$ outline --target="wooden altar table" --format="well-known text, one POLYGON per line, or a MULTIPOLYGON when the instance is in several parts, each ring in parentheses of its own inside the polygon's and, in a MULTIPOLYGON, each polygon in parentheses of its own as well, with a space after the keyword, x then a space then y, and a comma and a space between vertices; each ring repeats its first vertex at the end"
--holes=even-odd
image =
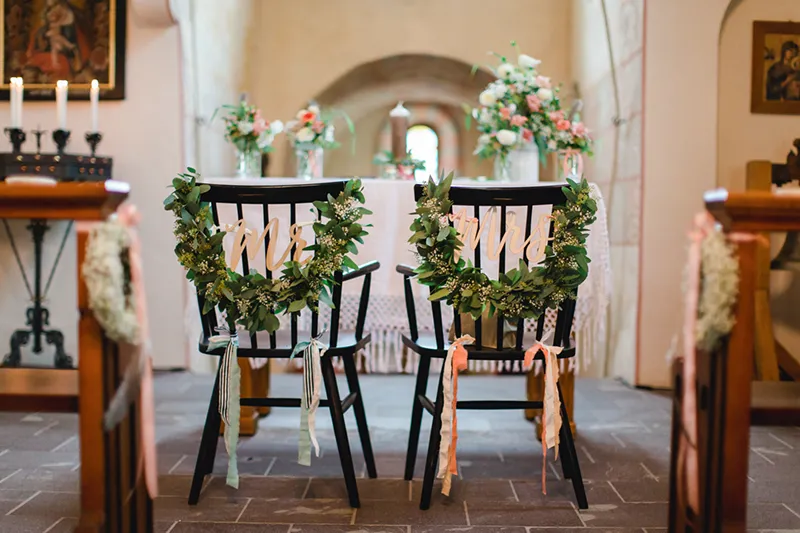
POLYGON ((121 380, 122 362, 116 345, 107 340, 89 308, 87 290, 80 273, 91 223, 106 220, 129 195, 129 184, 120 182, 107 181, 103 182, 62 182, 52 185, 0 183, 0 219, 77 220, 78 306, 80 313, 78 333, 78 369, 0 368, 0 411, 25 411, 75 412, 79 413, 80 467, 81 489, 78 533, 144 533, 152 531, 152 504, 142 478, 137 482, 136 472, 138 432, 137 423, 138 401, 131 405, 130 414, 114 431, 104 432, 102 415, 121 380))

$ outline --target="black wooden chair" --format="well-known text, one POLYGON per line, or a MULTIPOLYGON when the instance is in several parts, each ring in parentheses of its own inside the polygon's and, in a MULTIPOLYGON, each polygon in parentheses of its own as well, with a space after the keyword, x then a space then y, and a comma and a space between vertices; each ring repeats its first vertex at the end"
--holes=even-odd
MULTIPOLYGON (((432 358, 445 359, 449 345, 447 332, 443 324, 441 301, 432 301, 433 333, 419 333, 412 287, 413 268, 400 264, 396 270, 404 276, 404 289, 411 336, 403 336, 403 344, 420 356, 413 402, 411 423, 405 470, 405 480, 412 480, 418 447, 423 408, 433 415, 420 503, 421 510, 429 509, 440 446, 441 417, 443 406, 443 371, 440 375, 435 403, 431 401, 426 394, 432 358)), ((450 197, 456 207, 473 207, 474 217, 481 219, 480 207, 495 207, 500 211, 500 231, 505 231, 508 207, 527 208, 525 239, 531 235, 534 207, 564 204, 566 198, 561 190, 562 184, 531 187, 493 187, 485 188, 451 186, 450 197)), ((524 339, 524 320, 516 320, 516 345, 512 348, 504 348, 503 322, 514 317, 495 316, 490 319, 497 321, 496 346, 484 346, 481 333, 482 319, 475 320, 475 345, 466 346, 471 361, 522 361, 527 347, 544 335, 545 318, 543 314, 536 325, 536 339, 524 339)), ((559 384, 558 393, 561 398, 561 414, 563 421, 560 434, 559 454, 561 458, 564 478, 571 479, 579 508, 586 509, 588 505, 568 416, 559 384)), ((568 300, 558 312, 553 344, 564 348, 557 358, 564 359, 575 357, 576 349, 569 342, 576 300, 568 300)), ((489 410, 510 409, 542 409, 543 401, 488 400, 484 401, 457 401, 457 409, 489 410)), ((453 309, 455 337, 461 336, 462 323, 459 314, 453 309)), ((499 253, 498 270, 506 273, 506 252, 504 247, 499 253)), ((481 269, 481 244, 479 240, 473 259, 474 266, 481 269)), ((415 197, 418 202, 423 193, 423 185, 415 185, 415 197)), ((544 364, 544 356, 540 351, 535 358, 544 364)))
MULTIPOLYGON (((358 270, 336 274, 332 298, 335 308, 331 310, 330 322, 321 340, 329 347, 321 360, 322 376, 328 399, 320 399, 320 407, 329 407, 343 473, 351 506, 356 509, 360 506, 355 472, 343 415, 349 408, 353 407, 369 478, 377 478, 377 473, 354 355, 370 342, 370 335, 363 332, 368 304, 371 276, 381 265, 374 261, 361 266, 358 270), (339 331, 342 283, 364 277, 355 331, 339 331), (350 393, 341 399, 335 376, 333 358, 341 358, 350 393)), ((289 205, 290 225, 297 223, 297 206, 325 200, 329 194, 336 198, 344 189, 346 181, 329 180, 323 183, 306 183, 261 186, 218 184, 210 183, 211 189, 202 195, 202 200, 211 204, 214 223, 219 226, 219 207, 224 204, 235 205, 238 219, 243 219, 244 205, 261 205, 264 224, 270 220, 269 206, 289 205)), ((311 332, 298 332, 298 314, 291 314, 289 331, 281 330, 271 334, 267 332, 241 336, 237 357, 252 358, 277 358, 288 359, 298 341, 318 336, 320 330, 318 313, 311 313, 311 332)), ((218 370, 206 418, 189 497, 189 505, 197 504, 205 476, 212 472, 218 441, 221 418, 218 409, 219 374, 218 370)), ((213 356, 223 356, 224 349, 209 350, 209 339, 222 324, 218 323, 217 314, 213 311, 201 316, 202 334, 198 344, 200 352, 213 356)), ((297 398, 240 398, 241 406, 266 407, 301 407, 301 399, 299 390, 297 398)), ((242 271, 250 272, 246 248, 241 255, 242 271)), ((199 309, 204 309, 204 297, 198 293, 199 309)), ((263 244, 265 255, 269 240, 267 236, 263 244)), ((273 274, 267 270, 265 276, 271 278, 273 274)))

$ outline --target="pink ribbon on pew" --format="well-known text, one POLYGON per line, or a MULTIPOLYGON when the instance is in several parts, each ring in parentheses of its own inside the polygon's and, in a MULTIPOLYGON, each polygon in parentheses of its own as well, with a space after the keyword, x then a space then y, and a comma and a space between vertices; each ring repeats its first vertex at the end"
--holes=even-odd
POLYGON ((140 431, 140 445, 142 452, 138 460, 137 475, 143 473, 150 498, 156 498, 158 494, 157 466, 155 436, 153 381, 151 351, 141 255, 141 245, 136 228, 140 219, 140 215, 134 205, 127 204, 120 207, 117 212, 118 221, 127 228, 130 237, 129 258, 131 282, 140 329, 140 343, 135 348, 134 356, 129 364, 138 364, 143 358, 139 391, 140 399, 139 419, 140 431))
POLYGON ((558 447, 560 439, 560 431, 562 424, 562 419, 560 411, 561 404, 557 388, 559 376, 559 362, 557 357, 562 351, 563 347, 551 346, 538 341, 525 352, 523 367, 527 370, 531 368, 535 357, 540 350, 543 354, 545 367, 543 404, 542 413, 542 432, 541 439, 543 451, 542 480, 542 493, 546 495, 546 479, 547 449, 555 448, 555 459, 558 460, 558 447))
POLYGON ((443 480, 442 485, 442 494, 448 497, 451 487, 451 479, 453 474, 458 475, 456 451, 458 437, 457 430, 457 391, 458 371, 468 369, 468 354, 463 344, 472 344, 475 340, 469 335, 463 335, 451 343, 444 363, 443 374, 443 405, 440 434, 441 438, 439 457, 438 478, 443 480))

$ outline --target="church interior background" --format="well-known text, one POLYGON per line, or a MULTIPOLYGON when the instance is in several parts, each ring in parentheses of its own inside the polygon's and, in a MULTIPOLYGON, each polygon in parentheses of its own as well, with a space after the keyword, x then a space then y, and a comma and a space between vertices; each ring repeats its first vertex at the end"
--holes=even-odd
MULTIPOLYGON (((589 494, 601 509, 558 515, 549 526, 608 531, 662 530, 666 525, 670 401, 663 395, 643 396, 645 390, 669 390, 672 385, 669 359, 681 322, 686 233, 706 191, 718 187, 743 191, 748 160, 784 161, 798 130, 794 116, 750 113, 751 36, 753 20, 800 20, 797 0, 496 0, 482 3, 476 0, 128 0, 125 100, 100 102, 104 152, 113 154, 115 176, 131 184, 131 201, 138 207, 154 366, 159 377, 180 370, 156 392, 162 503, 156 505, 156 519, 163 531, 448 531, 461 522, 443 518, 441 529, 369 509, 363 529, 345 529, 355 518, 332 503, 315 511, 342 526, 292 527, 307 517, 285 519, 273 514, 263 523, 286 523, 282 529, 193 529, 183 521, 232 522, 251 515, 253 498, 286 498, 273 486, 266 495, 250 488, 234 497, 216 477, 207 490, 214 502, 194 516, 183 508, 215 365, 197 351, 195 295, 174 255, 173 221, 161 202, 174 175, 190 165, 207 177, 232 176, 235 155, 214 112, 244 95, 270 118, 289 120, 310 101, 345 112, 355 125, 352 135, 343 120, 335 123, 342 148, 325 156, 325 177, 376 176, 375 153, 391 148, 390 112, 400 100, 411 113, 407 145, 432 168, 469 177, 492 175, 493 165, 472 155, 479 133, 465 125, 463 104, 473 105, 492 76, 471 66, 490 62, 488 51, 514 55, 510 42, 541 61, 545 73, 562 83, 562 97, 568 106, 580 100, 580 114, 595 138, 594 156, 585 160, 585 176, 602 190, 607 212, 611 293, 600 336, 593 338, 577 381, 576 423, 589 494), (604 505, 637 518, 614 522, 604 505), (163 428, 172 423, 189 428, 179 435, 163 428), (599 468, 618 460, 615 477, 599 468), (621 470, 644 469, 632 477, 621 470)), ((465 436, 473 431, 481 437, 464 444, 465 474, 479 480, 472 490, 498 501, 494 509, 475 495, 461 495, 475 510, 465 525, 478 533, 530 531, 547 511, 538 494, 529 498, 541 506, 534 511, 519 506, 535 490, 510 480, 522 453, 512 445, 495 465, 481 456, 480 446, 507 433, 515 438, 532 433, 520 416, 511 415, 495 425, 463 421, 465 436), (504 508, 529 522, 497 518, 504 508), (501 467, 502 484, 488 480, 501 467)), ((0 531, 60 531, 76 518, 67 506, 54 521, 3 517, 36 491, 74 492, 75 478, 40 472, 33 455, 16 465, 3 463, 3 451, 24 441, 32 453, 53 454, 49 463, 75 463, 74 420, 54 415, 30 426, 58 435, 35 444, 21 433, 0 443, 0 531), (10 475, 18 469, 28 472, 29 486, 10 475), (59 479, 53 487, 40 486, 44 479, 59 479), (13 490, 31 490, 16 501, 13 490)), ((271 414, 261 424, 274 424, 272 437, 284 440, 286 457, 259 453, 259 444, 273 443, 260 434, 240 446, 244 474, 302 477, 302 483, 286 481, 285 490, 309 498, 309 482, 319 501, 334 502, 342 492, 325 475, 338 476, 336 458, 323 457, 317 472, 303 476, 290 463, 296 415, 271 414)), ((77 355, 75 235, 69 238, 47 296, 51 324, 65 333, 65 351, 77 355)), ((800 354, 800 316, 794 311, 800 288, 791 272, 772 273, 772 312, 776 338, 790 353, 800 354)), ((792 433, 753 433, 756 484, 767 482, 772 468, 800 472, 798 428, 792 433)), ((800 494, 788 479, 775 477, 781 497, 758 493, 753 529, 800 530, 800 494)), ((26 295, 8 239, 0 238, 1 314, 16 318, 26 295)), ((401 414, 369 407, 376 448, 404 438, 406 406, 401 414)), ((294 176, 294 152, 282 137, 267 158, 266 178, 294 176)), ((27 125, 51 124, 52 103, 25 101, 27 125)), ((393 374, 373 377, 372 394, 392 394, 405 385, 393 374)), ((54 262, 65 226, 59 222, 45 241, 44 265, 54 262)), ((88 102, 69 102, 74 131, 88 130, 88 102)), ((387 477, 402 477, 398 458, 388 453, 378 464, 387 477)), ((541 181, 556 181, 560 163, 552 156, 539 167, 541 181)), ((299 382, 283 382, 277 365, 272 373, 272 391, 288 390, 299 382)), ((502 378, 479 377, 485 390, 503 389, 502 378)), ((0 339, 8 338, 17 327, 16 319, 0 323, 0 339)), ((18 249, 23 263, 32 261, 33 249, 24 244, 18 249)), ((12 222, 10 231, 21 238, 27 231, 23 222, 12 222)), ((382 265, 383 275, 396 276, 393 265, 382 265)), ((24 360, 35 365, 39 356, 24 352, 24 360)), ((8 102, 0 102, 0 114, 8 112, 8 102)))

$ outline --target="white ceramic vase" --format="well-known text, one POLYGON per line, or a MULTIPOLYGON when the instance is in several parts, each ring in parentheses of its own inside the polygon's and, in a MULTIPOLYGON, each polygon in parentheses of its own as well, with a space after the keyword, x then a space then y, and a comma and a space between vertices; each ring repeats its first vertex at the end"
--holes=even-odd
POLYGON ((494 171, 495 180, 506 182, 533 183, 539 182, 539 153, 536 144, 532 143, 528 143, 521 147, 511 151, 503 162, 499 156, 495 158, 494 171))

